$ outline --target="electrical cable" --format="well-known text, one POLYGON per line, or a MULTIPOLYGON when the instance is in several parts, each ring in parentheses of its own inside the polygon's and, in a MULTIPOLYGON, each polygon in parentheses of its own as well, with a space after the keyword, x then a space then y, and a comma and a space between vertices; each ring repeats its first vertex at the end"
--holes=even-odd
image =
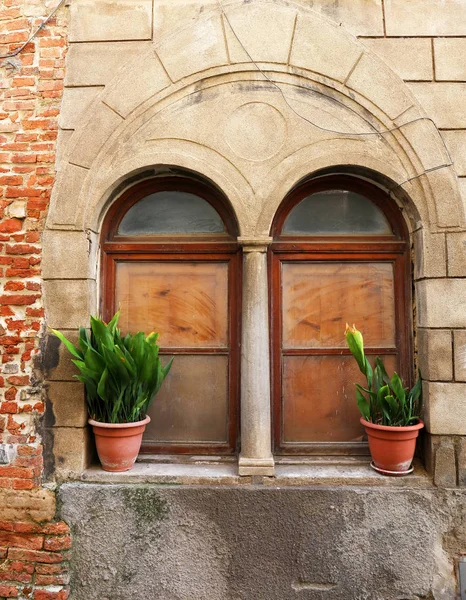
MULTIPOLYGON (((232 33, 252 63, 261 75, 279 91, 284 101, 289 108, 296 116, 322 131, 338 135, 353 136, 358 136, 381 135, 387 133, 391 133, 409 125, 421 121, 427 121, 432 123, 439 135, 448 158, 449 162, 425 170, 420 174, 410 178, 396 185, 390 192, 391 192, 404 184, 433 171, 453 166, 454 162, 447 146, 443 138, 440 134, 433 119, 429 117, 420 117, 394 127, 383 130, 377 130, 369 132, 344 132, 323 127, 298 112, 290 103, 281 87, 264 72, 248 51, 237 34, 230 21, 221 0, 217 0, 217 4, 229 27, 232 33)), ((322 96, 347 108, 344 103, 318 90, 313 90, 313 92, 322 96)))
POLYGON ((12 52, 5 55, 0 55, 0 59, 5 59, 14 57, 18 55, 37 35, 54 15, 63 4, 67 0, 61 0, 51 12, 39 26, 29 37, 22 45, 12 52))

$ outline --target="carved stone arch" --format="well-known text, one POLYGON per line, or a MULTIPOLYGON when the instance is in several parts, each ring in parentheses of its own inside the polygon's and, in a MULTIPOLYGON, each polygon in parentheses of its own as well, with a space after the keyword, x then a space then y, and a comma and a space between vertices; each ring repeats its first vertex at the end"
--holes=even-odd
MULTIPOLYGON (((408 88, 381 60, 372 55, 348 33, 309 10, 285 1, 275 2, 226 2, 224 12, 214 10, 186 27, 164 38, 143 56, 125 65, 87 110, 66 151, 54 191, 47 226, 52 229, 93 229, 99 221, 99 212, 117 183, 127 173, 162 163, 171 164, 176 160, 189 168, 198 165, 229 196, 244 235, 254 235, 264 230, 263 216, 277 203, 280 184, 267 195, 266 170, 279 178, 284 170, 300 172, 299 162, 308 165, 308 173, 322 165, 323 160, 313 155, 314 142, 320 142, 319 153, 327 143, 325 154, 329 163, 352 164, 379 169, 409 192, 425 227, 434 230, 461 226, 464 221, 464 210, 452 167, 429 171, 450 162, 439 132, 429 120, 412 121, 426 115, 408 88), (260 161, 265 168, 263 178, 252 182, 237 155, 224 156, 215 139, 202 140, 196 131, 174 132, 160 128, 161 114, 178 106, 187 112, 190 106, 210 102, 212 94, 227 95, 235 83, 256 92, 258 103, 278 107, 287 126, 301 114, 321 127, 347 133, 322 132, 317 126, 277 162, 270 159, 260 161), (170 150, 166 156, 157 146, 172 139, 173 148, 191 142, 189 151, 170 150), (149 143, 143 134, 152 121, 158 136, 149 143), (428 170, 414 184, 403 183, 428 170), (386 131, 403 124, 397 131, 375 135, 375 131, 386 131), (320 103, 320 118, 311 106, 320 103), (334 146, 340 147, 333 157, 330 149, 334 146), (293 156, 298 162, 288 169, 293 156), (257 66, 264 70, 265 76, 257 70, 257 66), (277 83, 277 88, 265 78, 277 83)), ((301 125, 312 128, 301 118, 301 125)))

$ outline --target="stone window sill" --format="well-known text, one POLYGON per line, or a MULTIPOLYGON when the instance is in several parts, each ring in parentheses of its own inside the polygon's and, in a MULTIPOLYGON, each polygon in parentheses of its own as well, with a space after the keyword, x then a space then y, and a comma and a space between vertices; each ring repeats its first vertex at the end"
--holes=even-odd
POLYGON ((93 466, 85 470, 79 477, 80 481, 92 483, 162 484, 168 485, 225 486, 237 486, 260 485, 272 487, 343 486, 357 486, 409 488, 432 488, 432 481, 426 472, 420 461, 415 461, 415 468, 413 473, 405 477, 384 477, 370 468, 368 457, 358 458, 308 458, 278 459, 275 466, 275 477, 254 476, 238 477, 237 460, 206 459, 202 457, 192 457, 186 461, 168 462, 169 457, 155 457, 145 456, 134 465, 132 470, 121 473, 104 472, 99 466, 93 466))

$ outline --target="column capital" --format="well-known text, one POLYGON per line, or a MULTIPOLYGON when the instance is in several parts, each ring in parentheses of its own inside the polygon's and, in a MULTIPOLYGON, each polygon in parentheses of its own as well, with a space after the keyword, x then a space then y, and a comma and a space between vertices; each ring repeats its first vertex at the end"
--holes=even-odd
POLYGON ((243 237, 238 237, 237 239, 238 243, 242 246, 244 252, 259 252, 263 253, 267 252, 268 247, 273 242, 273 238, 268 236, 266 237, 251 238, 243 237))

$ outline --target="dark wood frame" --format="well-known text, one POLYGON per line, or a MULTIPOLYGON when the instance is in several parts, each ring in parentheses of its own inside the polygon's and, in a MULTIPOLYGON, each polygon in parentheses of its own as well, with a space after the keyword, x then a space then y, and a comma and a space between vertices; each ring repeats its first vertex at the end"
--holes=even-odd
POLYGON ((115 313, 115 287, 116 263, 123 262, 166 261, 170 262, 199 261, 228 264, 228 289, 229 347, 205 349, 160 347, 160 355, 198 354, 205 355, 223 354, 229 357, 229 378, 228 382, 229 402, 227 438, 226 443, 174 444, 143 443, 140 453, 181 454, 232 454, 236 452, 239 437, 240 327, 241 301, 242 253, 236 241, 236 224, 225 200, 215 189, 196 181, 178 177, 158 178, 140 183, 123 194, 108 212, 102 229, 102 277, 101 312, 107 320, 115 313), (166 189, 188 191, 204 198, 216 209, 224 221, 227 232, 219 235, 137 236, 118 236, 117 232, 120 221, 132 205, 149 194, 166 189))
POLYGON ((269 250, 271 358, 272 417, 274 446, 276 454, 369 454, 366 442, 329 442, 287 443, 283 442, 282 399, 282 355, 349 355, 350 351, 345 348, 282 350, 282 316, 281 263, 286 262, 308 261, 313 262, 386 262, 394 264, 394 285, 396 332, 396 348, 366 348, 367 355, 388 354, 397 355, 399 373, 403 380, 411 383, 413 378, 411 279, 411 269, 408 231, 400 211, 386 193, 369 183, 347 176, 329 176, 302 184, 287 196, 277 212, 272 227, 273 242, 269 250), (393 230, 393 236, 293 236, 281 235, 281 230, 288 214, 304 197, 317 192, 332 189, 344 189, 362 194, 375 203, 386 215, 393 230))

